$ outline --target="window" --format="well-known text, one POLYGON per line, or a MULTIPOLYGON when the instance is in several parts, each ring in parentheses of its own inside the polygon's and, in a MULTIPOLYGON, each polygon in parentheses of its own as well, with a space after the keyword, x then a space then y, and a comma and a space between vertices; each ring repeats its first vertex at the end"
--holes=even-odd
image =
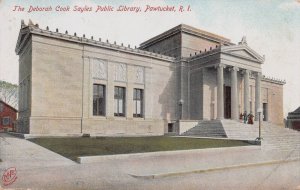
POLYGON ((117 116, 125 116, 125 88, 123 87, 115 87, 114 90, 114 115, 117 116))
POLYGON ((142 117, 143 115, 143 90, 141 89, 134 89, 133 94, 133 117, 142 117))
POLYGON ((104 116, 105 114, 105 86, 103 85, 98 84, 94 84, 93 87, 93 115, 97 115, 104 116))
POLYGON ((10 125, 10 118, 8 117, 4 117, 3 116, 2 121, 3 126, 7 126, 10 125))
POLYGON ((4 104, 0 102, 0 112, 3 112, 4 108, 4 104))

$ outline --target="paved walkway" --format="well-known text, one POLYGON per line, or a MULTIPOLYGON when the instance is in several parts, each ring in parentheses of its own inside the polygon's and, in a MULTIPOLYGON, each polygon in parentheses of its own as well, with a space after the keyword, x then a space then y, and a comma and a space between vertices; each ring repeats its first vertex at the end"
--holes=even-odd
MULTIPOLYGON (((254 164, 264 163, 269 164, 275 161, 280 161, 279 164, 283 161, 296 160, 300 158, 300 150, 282 151, 265 151, 256 146, 227 148, 207 149, 196 151, 185 152, 184 154, 166 155, 155 155, 136 158, 118 159, 106 160, 98 163, 80 164, 74 162, 46 149, 26 140, 13 137, 0 132, 0 156, 2 160, 0 163, 0 172, 1 176, 8 167, 16 167, 18 179, 8 187, 13 188, 21 188, 66 189, 119 189, 121 184, 122 189, 131 189, 133 184, 138 184, 149 178, 164 178, 169 176, 189 174, 203 171, 207 172, 217 168, 244 167, 250 164, 254 164)), ((300 180, 300 172, 298 176, 300 180)))

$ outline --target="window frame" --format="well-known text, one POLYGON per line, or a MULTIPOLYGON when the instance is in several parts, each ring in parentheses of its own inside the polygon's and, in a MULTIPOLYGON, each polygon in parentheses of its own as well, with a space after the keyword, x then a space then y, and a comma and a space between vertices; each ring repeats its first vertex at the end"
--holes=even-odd
POLYGON ((93 112, 93 116, 105 116, 106 114, 106 85, 102 84, 100 84, 94 83, 93 86, 93 108, 92 106, 93 112), (103 97, 100 96, 101 92, 100 91, 100 87, 102 87, 102 91, 103 97), (95 85, 97 89, 96 92, 99 94, 95 95, 95 90, 94 92, 95 85), (103 99, 102 102, 103 103, 101 107, 100 103, 101 105, 100 100, 100 99, 103 99), (95 109, 95 101, 97 101, 96 104, 96 112, 95 109), (100 97, 95 98, 95 96, 99 95, 98 96, 100 97), (102 109, 100 108, 103 107, 102 109))
POLYGON ((133 91, 133 107, 134 105, 133 113, 133 117, 136 118, 143 118, 144 114, 144 89, 136 88, 134 88, 133 91), (140 113, 137 113, 138 107, 138 101, 140 101, 140 113), (138 92, 140 93, 138 99, 138 92))
POLYGON ((126 115, 126 88, 121 86, 115 86, 114 89, 114 116, 121 117, 125 117, 126 115), (119 113, 120 109, 120 103, 121 99, 123 101, 122 104, 122 114, 120 111, 119 113), (121 94, 122 89, 123 91, 121 94))

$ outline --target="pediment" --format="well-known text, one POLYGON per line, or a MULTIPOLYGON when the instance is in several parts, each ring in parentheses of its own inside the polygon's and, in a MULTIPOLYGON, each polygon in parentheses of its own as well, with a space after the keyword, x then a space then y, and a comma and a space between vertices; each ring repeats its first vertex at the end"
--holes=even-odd
POLYGON ((230 55, 238 57, 255 61, 259 62, 263 62, 264 61, 264 57, 261 56, 253 50, 246 45, 236 45, 234 46, 228 46, 224 48, 222 48, 222 52, 230 55))
POLYGON ((243 56, 249 58, 255 59, 257 58, 245 50, 238 50, 236 51, 230 51, 227 53, 235 54, 241 56, 243 56))

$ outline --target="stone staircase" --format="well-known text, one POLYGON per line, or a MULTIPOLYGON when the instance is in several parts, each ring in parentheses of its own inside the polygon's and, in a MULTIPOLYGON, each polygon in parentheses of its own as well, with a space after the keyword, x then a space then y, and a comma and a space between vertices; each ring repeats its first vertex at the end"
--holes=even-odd
POLYGON ((226 133, 222 125, 221 121, 216 120, 212 121, 208 121, 202 120, 204 121, 199 121, 197 125, 180 135, 185 136, 196 136, 207 137, 226 138, 226 133))
MULTIPOLYGON (((225 138, 244 140, 255 140, 259 135, 259 129, 258 122, 256 122, 252 125, 242 123, 237 121, 231 120, 223 120, 219 121, 200 121, 199 124, 187 131, 182 134, 184 136, 212 137, 225 138)), ((261 127, 262 139, 262 148, 266 150, 273 150, 290 151, 294 150, 298 152, 300 157, 300 132, 295 130, 290 129, 281 127, 277 125, 267 122, 262 122, 261 127)))

